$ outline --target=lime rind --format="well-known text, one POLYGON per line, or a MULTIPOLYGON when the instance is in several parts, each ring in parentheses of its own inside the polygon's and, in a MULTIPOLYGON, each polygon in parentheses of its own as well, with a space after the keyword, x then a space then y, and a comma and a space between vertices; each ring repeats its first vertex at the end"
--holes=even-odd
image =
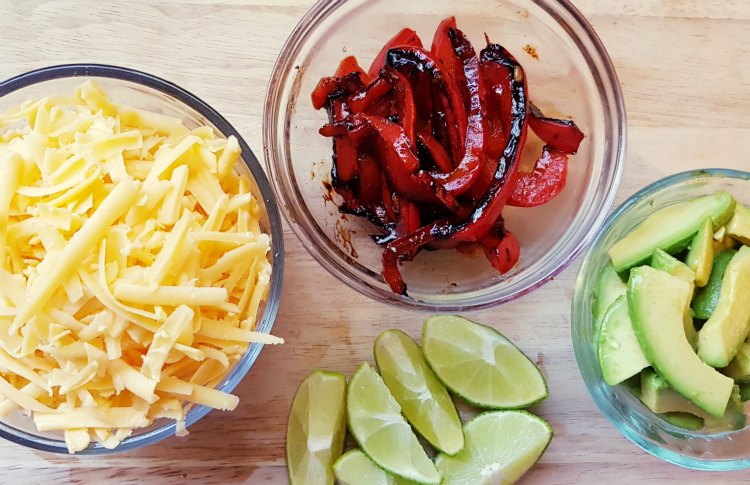
POLYGON ((536 365, 517 347, 498 331, 491 327, 474 322, 459 316, 437 315, 426 319, 422 334, 422 349, 427 363, 439 380, 452 392, 474 406, 490 409, 522 409, 542 401, 548 397, 548 389, 546 381, 536 365))
POLYGON ((387 472, 376 465, 365 453, 358 449, 354 449, 348 451, 337 460, 333 467, 334 472, 337 482, 341 485, 411 485, 415 483, 392 475, 387 472))
POLYGON ((400 407, 379 374, 365 362, 356 371, 349 382, 347 396, 347 415, 350 431, 361 450, 380 468, 397 477, 423 484, 438 485, 441 481, 441 476, 419 442, 411 427, 400 412, 400 407))
POLYGON ((335 372, 318 370, 309 374, 301 383, 292 402, 287 428, 286 452, 289 481, 291 485, 333 485, 334 479, 332 467, 334 461, 342 454, 346 432, 345 402, 346 384, 345 375, 335 372))
POLYGON ((426 362, 420 348, 406 333, 395 329, 382 332, 376 340, 374 346, 374 356, 383 380, 400 406, 402 413, 415 429, 434 447, 445 454, 452 455, 461 450, 465 444, 461 422, 455 406, 447 390, 434 374, 426 362))
POLYGON ((475 417, 464 425, 466 444, 464 449, 453 457, 440 454, 436 460, 436 466, 444 477, 442 485, 487 484, 510 484, 516 482, 536 463, 546 450, 553 436, 553 431, 547 422, 537 416, 522 410, 487 411, 475 417))

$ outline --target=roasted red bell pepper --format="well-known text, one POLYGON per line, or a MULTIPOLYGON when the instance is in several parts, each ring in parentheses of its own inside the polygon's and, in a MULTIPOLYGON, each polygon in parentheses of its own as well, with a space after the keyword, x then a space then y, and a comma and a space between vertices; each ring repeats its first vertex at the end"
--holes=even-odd
POLYGON ((320 80, 314 89, 311 95, 312 102, 315 109, 320 109, 326 106, 329 100, 333 98, 351 95, 361 89, 364 85, 358 73, 354 72, 341 77, 325 77, 320 80))
MULTIPOLYGON (((332 181, 337 188, 342 183, 348 183, 352 181, 357 174, 357 146, 349 137, 343 136, 334 137, 334 149, 332 171, 332 181)), ((340 99, 333 99, 330 104, 329 113, 329 118, 335 121, 342 120, 349 115, 348 109, 346 103, 340 99)))
POLYGON ((368 134, 373 135, 375 149, 383 171, 391 187, 395 192, 412 200, 431 203, 439 202, 452 210, 458 210, 459 206, 455 199, 425 171, 421 170, 419 160, 413 152, 411 145, 402 127, 383 118, 359 113, 350 115, 345 121, 335 123, 329 128, 321 129, 321 134, 337 134, 343 128, 347 129, 351 138, 356 143, 360 142, 368 134))
POLYGON ((484 91, 483 80, 479 70, 479 60, 469 40, 459 29, 449 29, 449 36, 455 52, 461 63, 470 99, 463 157, 457 167, 449 173, 433 173, 434 178, 440 182, 451 195, 458 197, 467 191, 476 181, 485 160, 485 138, 487 130, 486 116, 482 95, 484 91))
POLYGON ((413 148, 416 148, 416 107, 413 92, 407 78, 391 67, 387 66, 380 71, 381 79, 385 79, 392 85, 395 98, 395 103, 399 118, 398 122, 403 128, 413 148))
POLYGON ((572 121, 547 118, 528 102, 525 74, 517 60, 501 46, 488 42, 478 57, 468 39, 457 29, 454 17, 444 18, 434 35, 430 52, 425 50, 413 29, 403 29, 382 48, 366 75, 352 56, 343 59, 334 77, 322 79, 311 96, 316 108, 326 107, 330 120, 319 132, 334 139, 334 160, 330 190, 335 189, 342 199, 339 211, 367 218, 381 230, 371 238, 382 247, 383 278, 394 292, 405 295, 407 290, 398 265, 415 257, 421 249, 481 248, 492 266, 504 275, 519 261, 519 242, 504 226, 502 211, 506 205, 531 206, 541 205, 560 193, 567 179, 567 155, 577 150, 584 135, 572 121), (519 173, 519 162, 529 127, 547 144, 531 173, 519 173))
POLYGON ((352 113, 366 112, 373 106, 379 102, 387 93, 391 91, 392 86, 388 80, 379 77, 371 83, 364 87, 363 89, 351 96, 348 102, 352 113))
POLYGON ((405 294, 406 287, 398 269, 398 262, 403 256, 417 251, 425 245, 437 241, 450 241, 451 245, 463 242, 481 242, 501 218, 502 211, 516 184, 519 156, 526 137, 528 104, 526 92, 526 80, 522 67, 508 51, 498 44, 489 44, 481 53, 481 60, 490 78, 505 79, 511 100, 511 110, 507 112, 508 138, 505 148, 498 162, 495 174, 485 194, 478 202, 469 216, 458 221, 447 219, 439 220, 425 226, 405 237, 401 237, 389 243, 383 253, 384 278, 394 292, 405 294))
POLYGON ((544 116, 539 109, 531 103, 529 126, 535 134, 541 138, 547 145, 566 154, 573 154, 577 152, 584 135, 582 131, 578 128, 574 121, 570 120, 549 118, 544 116))
POLYGON ((370 78, 368 75, 359 64, 355 56, 348 56, 341 61, 334 76, 337 77, 342 77, 352 73, 356 73, 359 75, 361 82, 365 85, 370 82, 370 78))
POLYGON ((484 197, 497 174, 500 163, 509 140, 508 136, 512 127, 513 99, 512 87, 516 70, 512 62, 504 67, 500 66, 495 62, 491 62, 483 58, 479 65, 484 84, 486 114, 487 114, 486 159, 474 184, 470 189, 468 195, 473 200, 479 200, 484 197))
POLYGON ((486 257, 497 270, 501 274, 505 274, 513 268, 519 259, 520 253, 520 246, 518 241, 512 233, 502 228, 503 229, 494 230, 489 233, 482 239, 481 244, 486 257))
POLYGON ((521 207, 533 207, 545 204, 560 193, 565 186, 567 177, 568 156, 563 152, 549 146, 545 146, 542 154, 536 162, 532 171, 520 173, 513 192, 508 201, 509 205, 521 207))
POLYGON ((469 92, 467 89, 462 60, 457 56, 449 34, 451 29, 457 30, 455 17, 451 16, 442 21, 435 32, 430 52, 437 61, 442 70, 446 75, 454 80, 462 96, 466 110, 469 111, 471 101, 469 92))
POLYGON ((380 71, 385 64, 388 51, 393 48, 403 46, 411 46, 422 47, 422 41, 414 30, 408 28, 404 28, 391 38, 382 48, 373 61, 368 71, 368 74, 371 79, 375 79, 378 75, 380 71))
POLYGON ((522 67, 506 49, 497 44, 489 44, 481 53, 481 60, 487 66, 487 70, 496 70, 513 74, 508 77, 511 105, 507 117, 510 121, 507 129, 508 139, 498 163, 496 172, 486 192, 476 205, 468 223, 451 236, 456 240, 470 242, 481 240, 500 217, 503 209, 515 186, 521 149, 525 142, 527 127, 527 113, 528 105, 526 77, 522 67))
POLYGON ((366 152, 361 152, 358 157, 358 191, 357 196, 362 204, 369 207, 377 204, 380 200, 381 194, 381 173, 380 166, 376 158, 366 152))
POLYGON ((449 173, 454 169, 449 155, 443 146, 437 139, 427 132, 421 132, 417 138, 417 145, 420 147, 429 155, 430 159, 438 169, 445 173, 449 173))
POLYGON ((392 49, 388 52, 386 64, 407 75, 419 73, 428 77, 433 87, 433 128, 439 136, 439 133, 434 125, 438 123, 444 125, 448 138, 439 140, 447 145, 455 165, 463 158, 467 122, 466 111, 464 107, 461 95, 454 81, 444 76, 436 60, 426 50, 416 47, 401 47, 392 49))

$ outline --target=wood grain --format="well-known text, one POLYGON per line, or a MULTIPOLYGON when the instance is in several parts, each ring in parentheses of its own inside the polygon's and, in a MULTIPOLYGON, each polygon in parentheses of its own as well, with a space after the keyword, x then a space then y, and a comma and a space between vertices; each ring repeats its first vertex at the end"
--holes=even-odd
MULTIPOLYGON (((321 269, 287 230, 286 279, 281 310, 274 332, 288 340, 284 347, 266 348, 238 391, 242 403, 233 414, 214 412, 191 428, 189 437, 170 439, 154 447, 107 457, 59 456, 35 452, 2 440, 0 444, 0 483, 285 483, 284 438, 288 407, 298 382, 313 368, 329 368, 351 373, 362 360, 371 360, 371 345, 378 332, 396 326, 416 337, 425 314, 394 309, 358 295, 321 269)), ((0 79, 39 67, 69 62, 100 62, 139 68, 168 79, 192 91, 220 111, 240 130, 257 154, 261 155, 261 118, 266 85, 274 61, 288 33, 313 2, 309 0, 92 1, 0 0, 0 79)), ((629 121, 629 141, 625 171, 617 202, 659 177, 685 169, 712 166, 749 168, 743 142, 750 139, 750 5, 745 0, 625 0, 621 2, 574 1, 598 31, 616 66, 626 99, 629 121)), ((604 483, 746 483, 747 473, 710 474, 685 470, 660 461, 631 444, 599 413, 580 378, 570 342, 569 311, 573 282, 579 263, 575 263, 552 282, 514 303, 467 316, 496 326, 532 357, 542 357, 550 385, 550 398, 535 410, 551 422, 556 436, 542 460, 524 479, 524 483, 565 484, 604 483)))

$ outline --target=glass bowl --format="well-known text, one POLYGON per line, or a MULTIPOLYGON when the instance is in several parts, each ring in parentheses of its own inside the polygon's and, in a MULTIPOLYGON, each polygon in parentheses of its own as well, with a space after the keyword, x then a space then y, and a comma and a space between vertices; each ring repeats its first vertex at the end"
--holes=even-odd
MULTIPOLYGON (((264 145, 267 168, 290 225, 312 256, 336 277, 359 292, 374 299, 412 308, 458 311, 476 309, 514 299, 538 287, 560 272, 586 246, 603 222, 619 184, 626 139, 625 109, 616 74, 604 47, 585 18, 566 0, 457 1, 453 0, 321 0, 303 17, 288 39, 276 63, 269 86, 264 117, 264 145), (530 98, 549 116, 571 116, 586 134, 578 154, 571 158, 566 189, 548 205, 532 209, 508 208, 503 212, 508 228, 520 239, 521 260, 512 271, 502 276, 481 256, 468 258, 454 251, 423 251, 414 261, 400 266, 411 297, 393 294, 381 275, 381 249, 368 238, 375 228, 357 217, 342 217, 323 189, 330 176, 332 143, 318 134, 319 127, 328 121, 324 110, 314 111, 309 96, 320 77, 332 75, 342 57, 355 54, 365 68, 381 47, 396 31, 407 26, 416 30, 428 46, 440 20, 454 14, 460 27, 477 46, 483 45, 484 33, 513 52, 526 69, 530 98), (538 54, 538 61, 523 50, 538 54)), ((537 149, 525 150, 532 156, 537 149)))
MULTIPOLYGON (((259 310, 256 328, 259 332, 270 333, 279 305, 283 272, 283 240, 281 220, 273 192, 261 166, 252 151, 234 127, 222 116, 198 97, 167 81, 145 73, 121 67, 90 64, 74 64, 49 67, 22 74, 0 83, 0 112, 19 105, 25 101, 55 94, 70 93, 86 79, 95 79, 115 102, 181 118, 188 127, 209 126, 226 137, 234 134, 242 150, 242 161, 237 168, 255 183, 251 190, 261 206, 261 227, 271 238, 270 258, 272 265, 272 277, 266 301, 259 310)), ((43 451, 69 453, 61 435, 38 432, 30 419, 18 414, 0 422, 0 436, 16 443, 43 451)), ((89 447, 77 454, 101 454, 127 451, 158 442, 175 434, 175 421, 157 420, 152 426, 136 431, 112 451, 93 441, 89 447)), ((246 375, 261 351, 262 344, 253 343, 217 388, 226 392, 232 392, 246 375)), ((184 424, 188 427, 206 415, 212 409, 201 405, 194 405, 186 415, 184 424)))
POLYGON ((592 315, 593 291, 598 281, 598 274, 609 260, 607 250, 654 211, 677 201, 723 190, 730 191, 739 202, 750 204, 750 172, 721 169, 707 169, 681 173, 664 178, 646 187, 632 196, 610 215, 585 256, 575 284, 572 304, 571 323, 573 344, 578 364, 584 380, 597 406, 624 436, 643 449, 661 459, 688 468, 707 470, 736 470, 750 467, 750 426, 738 431, 718 433, 690 431, 671 425, 651 411, 623 385, 611 387, 604 382, 593 340, 593 319, 592 315))

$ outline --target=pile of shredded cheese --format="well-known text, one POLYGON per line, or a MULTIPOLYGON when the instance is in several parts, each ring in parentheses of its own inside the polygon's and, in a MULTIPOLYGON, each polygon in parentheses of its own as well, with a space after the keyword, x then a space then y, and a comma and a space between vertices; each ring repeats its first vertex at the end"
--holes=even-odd
POLYGON ((149 426, 158 417, 176 420, 181 435, 187 410, 195 403, 227 411, 236 408, 238 397, 214 389, 253 342, 280 343, 281 339, 254 331, 256 315, 270 283, 269 238, 259 227, 260 208, 250 191, 250 180, 235 170, 241 150, 235 137, 219 138, 209 126, 189 130, 179 119, 112 103, 96 83, 87 80, 72 96, 56 96, 28 102, 14 110, 0 115, 0 397, 0 419, 18 410, 30 414, 39 431, 62 431, 70 453, 87 448, 92 439, 112 449, 137 428, 149 426))

